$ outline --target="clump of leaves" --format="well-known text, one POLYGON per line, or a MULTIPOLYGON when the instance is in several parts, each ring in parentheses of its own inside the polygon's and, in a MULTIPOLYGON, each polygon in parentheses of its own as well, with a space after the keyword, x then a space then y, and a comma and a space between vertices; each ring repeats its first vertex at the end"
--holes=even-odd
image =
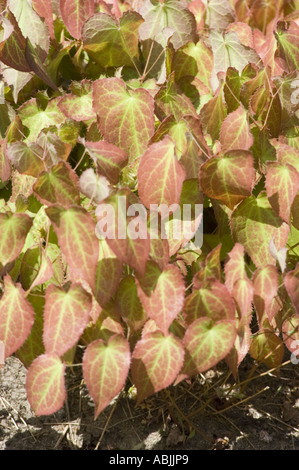
POLYGON ((285 350, 292 352, 299 339, 299 217, 298 74, 299 51, 298 1, 203 0, 105 0, 0 0, 1 21, 0 38, 1 99, 0 110, 0 347, 5 359, 14 353, 28 369, 26 388, 29 402, 37 415, 51 414, 62 407, 66 396, 65 368, 76 360, 76 346, 84 347, 82 368, 85 382, 95 402, 95 418, 123 388, 129 376, 136 388, 138 403, 154 393, 207 370, 225 360, 234 377, 247 354, 271 368, 279 367, 285 350), (152 206, 203 204, 203 245, 197 246, 193 239, 202 219, 192 211, 190 232, 174 238, 175 214, 168 219, 168 237, 152 236, 150 224, 126 209, 142 205, 147 216, 152 206), (114 218, 109 220, 109 230, 115 230, 115 238, 100 238, 98 221, 100 210, 112 206, 126 234, 140 230, 146 237, 120 237, 114 218), (253 315, 259 325, 252 331, 253 315))

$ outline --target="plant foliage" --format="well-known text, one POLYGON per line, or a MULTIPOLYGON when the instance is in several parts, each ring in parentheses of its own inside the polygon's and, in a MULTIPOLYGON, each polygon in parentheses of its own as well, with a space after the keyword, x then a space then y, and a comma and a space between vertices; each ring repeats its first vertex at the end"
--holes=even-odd
MULTIPOLYGON (((0 0, 0 71, 2 76, 0 103, 0 346, 5 358, 15 353, 28 369, 26 388, 29 402, 37 415, 51 414, 62 407, 66 398, 65 368, 77 361, 77 353, 83 349, 82 367, 84 379, 94 403, 96 418, 129 381, 137 388, 137 403, 165 388, 212 368, 224 359, 234 376, 246 354, 274 369, 280 366, 284 352, 293 353, 299 325, 299 189, 298 96, 299 29, 298 0, 191 0, 0 0), (177 206, 203 204, 203 220, 192 210, 189 233, 177 238, 173 235, 177 222, 174 210, 165 225, 169 237, 154 232, 149 219, 138 218, 132 208, 142 205, 147 216, 152 205, 177 206), (112 207, 126 236, 120 236, 115 218, 101 216, 104 207, 112 207), (203 222, 203 245, 196 246, 193 235, 203 222), (114 233, 114 238, 103 238, 106 229, 114 233), (143 237, 127 236, 143 232, 143 237)), ((159 224, 165 219, 162 212, 158 214, 159 224)))

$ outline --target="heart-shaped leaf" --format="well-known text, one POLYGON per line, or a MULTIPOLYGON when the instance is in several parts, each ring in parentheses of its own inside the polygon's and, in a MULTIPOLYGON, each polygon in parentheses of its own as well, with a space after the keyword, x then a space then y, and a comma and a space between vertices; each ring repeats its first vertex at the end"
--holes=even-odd
POLYGON ((95 403, 95 420, 100 413, 122 389, 125 383, 129 369, 131 357, 129 344, 126 339, 119 335, 114 335, 109 339, 107 344, 102 340, 96 340, 88 345, 83 357, 83 373, 85 382, 91 396, 95 403))
POLYGON ((278 162, 267 162, 266 184, 267 196, 271 205, 275 211, 285 222, 289 223, 290 219, 291 208, 295 198, 299 190, 299 173, 296 168, 289 164, 282 164, 278 162))
POLYGON ((15 352, 26 340, 29 334, 34 321, 34 311, 32 306, 26 298, 25 293, 20 284, 14 284, 10 276, 8 275, 4 277, 4 293, 1 299, 0 308, 0 339, 4 344, 5 349, 4 354, 5 358, 6 358, 15 352))
POLYGON ((184 347, 180 340, 171 334, 164 336, 159 330, 144 336, 138 341, 133 351, 131 371, 132 371, 132 379, 137 388, 137 404, 147 397, 167 387, 173 383, 177 376, 183 364, 184 354, 184 347))
POLYGON ((32 220, 27 214, 17 213, 14 214, 10 213, 0 213, 0 231, 1 235, 0 246, 0 272, 6 264, 15 260, 21 252, 23 248, 27 235, 32 225, 32 220))
POLYGON ((236 337, 236 329, 233 322, 228 320, 222 320, 214 323, 209 317, 202 317, 194 321, 187 329, 183 341, 185 349, 185 361, 181 372, 182 376, 192 376, 210 369, 227 356, 234 344, 236 337))
POLYGON ((153 204, 165 204, 169 206, 180 203, 179 202, 183 182, 185 178, 185 171, 181 164, 178 162, 174 152, 175 148, 174 143, 170 137, 166 136, 162 141, 152 144, 142 156, 138 170, 138 184, 139 196, 143 204, 148 208, 153 204))
POLYGON ((99 13, 92 16, 85 24, 83 30, 83 40, 84 48, 88 53, 96 62, 104 67, 117 67, 125 65, 134 66, 135 60, 139 54, 138 45, 139 41, 138 32, 140 26, 144 21, 141 15, 134 11, 125 11, 122 15, 118 22, 111 16, 105 13, 99 13))
POLYGON ((91 296, 82 288, 80 284, 73 284, 67 291, 59 287, 52 284, 46 289, 46 298, 44 316, 43 340, 45 347, 46 353, 53 354, 61 356, 76 344, 88 323, 92 305, 91 296))
POLYGON ((35 359, 29 368, 26 379, 26 390, 29 403, 37 416, 48 415, 58 411, 63 405, 66 398, 65 379, 64 380, 65 366, 57 355, 53 354, 43 354, 35 359))
POLYGON ((84 2, 77 0, 60 0, 59 3, 60 13, 65 25, 72 36, 76 39, 81 39, 82 35, 82 28, 85 22, 94 14, 95 4, 95 0, 85 0, 84 2))
POLYGON ((92 142, 86 141, 84 144, 87 151, 90 155, 94 162, 96 166, 98 174, 105 176, 114 184, 118 183, 121 170, 122 170, 127 163, 128 159, 124 151, 114 145, 104 141, 92 142))
POLYGON ((79 183, 79 179, 74 171, 68 163, 64 162, 60 162, 52 167, 50 171, 45 171, 40 174, 33 187, 34 192, 38 199, 44 204, 48 205, 57 203, 66 208, 74 204, 80 204, 79 183))
POLYGON ((184 281, 179 269, 174 265, 169 265, 161 272, 157 265, 153 262, 149 261, 147 264, 145 276, 138 279, 138 293, 143 306, 149 317, 153 319, 164 335, 167 335, 169 327, 180 312, 183 306, 185 289, 184 281))
POLYGON ((47 208, 46 212, 52 223, 58 238, 59 245, 63 253, 70 268, 72 277, 76 280, 78 277, 84 279, 93 289, 95 284, 96 264, 98 260, 99 250, 99 242, 95 233, 95 223, 91 215, 83 208, 79 206, 70 206, 67 210, 56 204, 47 208))
POLYGON ((247 198, 236 207, 231 216, 231 227, 234 240, 238 242, 244 246, 245 250, 252 259, 257 267, 264 267, 269 264, 274 266, 276 261, 272 256, 269 249, 269 245, 272 238, 275 237, 275 243, 278 250, 286 245, 289 232, 289 227, 273 210, 268 200, 265 192, 261 192, 256 199, 253 195, 247 198))
POLYGON ((142 155, 146 149, 149 140, 152 136, 154 132, 154 104, 153 99, 149 92, 142 88, 132 91, 127 91, 125 83, 121 79, 112 77, 96 80, 93 85, 93 105, 99 119, 99 125, 101 133, 108 142, 117 146, 125 151, 131 161, 142 155))
POLYGON ((213 321, 226 320, 233 320, 235 317, 235 305, 231 296, 226 287, 221 282, 216 279, 208 279, 208 280, 201 282, 198 286, 185 300, 184 307, 184 311, 186 322, 190 325, 195 320, 200 317, 210 317, 213 321))
POLYGON ((241 201, 251 195, 255 178, 254 164, 251 152, 240 150, 232 150, 221 156, 216 156, 211 158, 201 166, 199 176, 202 189, 206 195, 212 198, 224 202, 231 210, 241 201))

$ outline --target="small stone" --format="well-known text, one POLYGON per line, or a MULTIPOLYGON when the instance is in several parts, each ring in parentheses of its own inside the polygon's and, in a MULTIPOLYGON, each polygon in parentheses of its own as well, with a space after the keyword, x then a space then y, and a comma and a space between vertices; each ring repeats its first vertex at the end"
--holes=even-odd
POLYGON ((272 441, 273 439, 269 434, 267 431, 263 430, 261 430, 259 436, 261 438, 259 439, 268 443, 272 441))

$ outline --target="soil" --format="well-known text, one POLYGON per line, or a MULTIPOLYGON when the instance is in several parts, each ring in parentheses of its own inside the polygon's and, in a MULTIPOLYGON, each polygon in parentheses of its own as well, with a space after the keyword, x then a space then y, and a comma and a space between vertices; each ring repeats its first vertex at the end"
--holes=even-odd
POLYGON ((94 405, 82 380, 81 367, 67 368, 67 401, 61 410, 50 416, 36 417, 27 400, 25 387, 26 369, 16 357, 9 357, 0 373, 0 450, 176 450, 299 450, 299 366, 288 362, 280 368, 279 375, 271 374, 264 365, 259 365, 245 387, 241 385, 248 377, 255 363, 249 358, 244 360, 239 370, 239 386, 230 375, 225 363, 220 363, 216 368, 189 381, 182 382, 147 399, 137 407, 134 390, 129 388, 121 394, 94 420, 94 405))

